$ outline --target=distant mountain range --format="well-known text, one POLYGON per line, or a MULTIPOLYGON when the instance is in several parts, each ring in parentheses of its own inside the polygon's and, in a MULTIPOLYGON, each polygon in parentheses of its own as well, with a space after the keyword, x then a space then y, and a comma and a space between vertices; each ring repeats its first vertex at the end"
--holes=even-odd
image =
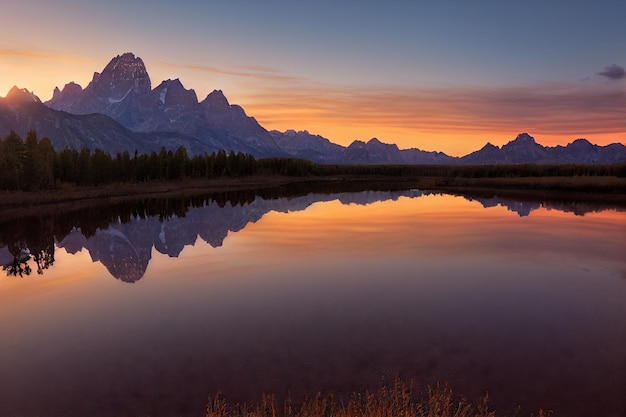
POLYGON ((501 147, 488 143, 481 149, 463 157, 452 157, 440 152, 430 152, 417 149, 399 149, 397 145, 383 143, 374 138, 367 142, 355 141, 347 147, 333 143, 327 139, 304 131, 268 131, 239 106, 231 104, 220 90, 215 90, 200 102, 194 90, 187 90, 178 79, 163 81, 154 89, 143 61, 131 53, 125 53, 112 59, 101 73, 95 73, 91 82, 84 88, 73 82, 66 84, 63 89, 55 88, 52 99, 44 103, 28 90, 15 87, 4 98, 0 98, 0 136, 4 136, 14 129, 23 138, 30 129, 36 130, 40 137, 49 137, 57 151, 67 147, 76 148, 101 149, 111 153, 139 151, 143 153, 184 146, 191 155, 222 150, 249 153, 257 157, 284 156, 303 158, 319 163, 348 164, 461 164, 580 163, 601 164, 626 162, 626 146, 619 143, 602 146, 592 144, 585 139, 578 139, 566 146, 544 147, 526 133, 519 134, 516 139, 501 147))

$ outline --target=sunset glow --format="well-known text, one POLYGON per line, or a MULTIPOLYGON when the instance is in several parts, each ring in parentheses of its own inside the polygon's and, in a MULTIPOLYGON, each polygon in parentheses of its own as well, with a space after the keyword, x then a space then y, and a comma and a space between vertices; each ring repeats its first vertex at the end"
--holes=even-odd
POLYGON ((307 130, 343 145, 375 137, 385 143, 460 156, 481 148, 487 141, 500 147, 521 132, 528 132, 545 146, 564 145, 582 137, 601 145, 626 141, 626 79, 623 75, 625 27, 618 17, 626 14, 624 3, 606 0, 592 5, 532 2, 521 5, 498 4, 487 7, 459 2, 445 5, 421 4, 392 7, 364 1, 358 7, 323 2, 308 6, 281 2, 261 5, 245 1, 233 6, 162 1, 148 10, 138 1, 95 4, 69 0, 52 5, 41 0, 29 0, 2 6, 5 24, 0 42, 0 96, 4 96, 13 85, 33 91, 44 101, 51 98, 53 89, 73 81, 85 87, 113 56, 129 51, 144 59, 154 88, 164 79, 180 78, 185 88, 195 90, 200 101, 214 89, 221 89, 232 104, 239 104, 269 130, 307 130))

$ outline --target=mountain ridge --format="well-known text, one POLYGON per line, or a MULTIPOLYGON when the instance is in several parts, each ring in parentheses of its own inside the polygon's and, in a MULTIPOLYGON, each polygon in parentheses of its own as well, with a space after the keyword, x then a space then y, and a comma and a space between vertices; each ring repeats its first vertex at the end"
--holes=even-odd
POLYGON ((304 131, 268 131, 236 104, 231 104, 221 90, 215 89, 200 102, 194 89, 186 89, 178 78, 165 80, 153 89, 151 80, 143 60, 129 51, 112 59, 101 72, 95 72, 90 83, 84 88, 70 80, 62 89, 55 87, 52 98, 44 103, 36 96, 24 88, 13 87, 5 98, 0 98, 0 135, 6 135, 11 129, 24 136, 27 130, 36 129, 41 137, 48 136, 57 150, 67 146, 78 149, 83 146, 92 149, 99 147, 109 153, 137 150, 143 152, 155 151, 164 145, 168 148, 185 146, 191 155, 222 150, 248 153, 257 157, 286 156, 307 159, 317 163, 344 164, 450 164, 591 163, 626 163, 626 146, 620 143, 598 146, 580 137, 565 146, 547 147, 539 144, 527 133, 520 133, 515 139, 500 147, 487 143, 483 148, 461 157, 449 156, 442 152, 424 151, 417 148, 401 149, 395 144, 382 142, 375 137, 367 141, 356 140, 347 146, 337 144, 324 137, 304 131))

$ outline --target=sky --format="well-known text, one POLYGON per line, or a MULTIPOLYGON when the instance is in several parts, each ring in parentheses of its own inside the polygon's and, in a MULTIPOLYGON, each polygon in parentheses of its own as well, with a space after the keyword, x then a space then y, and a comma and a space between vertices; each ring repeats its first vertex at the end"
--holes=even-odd
POLYGON ((341 144, 373 138, 405 148, 442 151, 458 157, 478 149, 488 142, 500 146, 526 131, 543 145, 564 145, 581 136, 601 145, 626 141, 626 1, 595 0, 489 1, 312 1, 115 0, 101 1, 69 0, 0 0, 0 97, 14 85, 34 91, 43 101, 50 99, 54 88, 73 81, 84 87, 115 56, 130 51, 144 60, 154 88, 163 80, 179 78, 186 88, 195 90, 200 101, 216 88, 222 90, 231 103, 240 105, 267 129, 309 131, 341 144))

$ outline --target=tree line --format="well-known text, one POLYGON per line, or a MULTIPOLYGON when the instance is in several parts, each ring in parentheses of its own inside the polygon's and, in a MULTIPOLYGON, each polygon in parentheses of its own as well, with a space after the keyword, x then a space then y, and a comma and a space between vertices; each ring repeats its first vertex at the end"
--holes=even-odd
POLYGON ((208 154, 189 156, 185 147, 180 147, 174 151, 162 147, 158 153, 154 151, 148 154, 130 153, 126 151, 112 155, 100 149, 92 151, 86 148, 79 150, 67 148, 57 153, 48 138, 38 139, 36 132, 32 131, 28 132, 24 141, 16 132, 11 132, 0 140, 0 189, 32 191, 57 188, 62 184, 70 184, 84 186, 95 186, 114 183, 139 182, 193 178, 238 177, 257 175, 279 175, 298 176, 311 174, 312 162, 291 158, 269 158, 258 160, 249 154, 221 151, 208 154))
POLYGON ((28 132, 24 140, 16 133, 12 131, 0 141, 0 189, 32 191, 57 188, 63 184, 86 186, 95 186, 114 183, 141 182, 198 178, 239 177, 259 175, 308 176, 314 177, 354 176, 478 178, 564 176, 611 176, 626 177, 626 164, 616 165, 579 165, 573 164, 551 165, 522 164, 514 165, 485 165, 477 166, 443 165, 319 165, 303 159, 281 157, 257 159, 249 154, 221 151, 208 154, 189 156, 185 147, 180 147, 174 151, 162 147, 159 152, 144 154, 123 152, 112 155, 100 149, 92 151, 86 148, 79 150, 67 148, 57 153, 48 137, 39 139, 35 131, 28 132))

